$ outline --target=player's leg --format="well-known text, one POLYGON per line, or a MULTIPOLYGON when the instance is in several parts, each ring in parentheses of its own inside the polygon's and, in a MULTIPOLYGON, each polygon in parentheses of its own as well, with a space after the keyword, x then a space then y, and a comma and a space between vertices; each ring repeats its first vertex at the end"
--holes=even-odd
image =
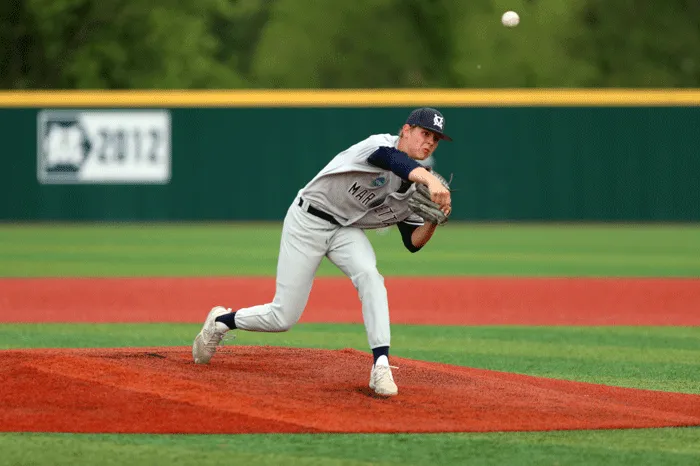
POLYGON ((292 205, 285 218, 280 244, 277 271, 276 292, 272 302, 234 311, 218 306, 211 310, 200 332, 193 343, 193 357, 196 363, 208 363, 227 330, 236 328, 249 331, 280 332, 288 330, 300 317, 306 305, 316 271, 326 252, 327 240, 337 228, 325 221, 304 213, 297 205, 292 205))
POLYGON ((327 250, 326 236, 330 236, 333 230, 328 222, 309 215, 296 206, 292 206, 284 225, 281 240, 277 268, 276 291, 272 302, 238 310, 232 318, 220 319, 234 324, 236 328, 249 331, 278 332, 286 331, 299 320, 307 303, 317 269, 327 250))
POLYGON ((356 228, 343 228, 332 238, 327 257, 350 278, 358 292, 362 305, 362 312, 369 345, 373 352, 374 362, 370 378, 370 388, 382 395, 396 395, 398 391, 390 369, 388 358, 391 337, 388 298, 383 276, 378 272, 374 250, 364 231, 356 228))

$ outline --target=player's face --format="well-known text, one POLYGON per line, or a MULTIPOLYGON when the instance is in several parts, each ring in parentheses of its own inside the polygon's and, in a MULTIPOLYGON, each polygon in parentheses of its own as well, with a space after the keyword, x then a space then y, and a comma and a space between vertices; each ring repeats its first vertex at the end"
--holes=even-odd
POLYGON ((417 126, 404 131, 404 135, 406 136, 406 148, 405 152, 412 158, 418 160, 423 160, 428 158, 436 149, 440 140, 440 135, 434 132, 417 126))

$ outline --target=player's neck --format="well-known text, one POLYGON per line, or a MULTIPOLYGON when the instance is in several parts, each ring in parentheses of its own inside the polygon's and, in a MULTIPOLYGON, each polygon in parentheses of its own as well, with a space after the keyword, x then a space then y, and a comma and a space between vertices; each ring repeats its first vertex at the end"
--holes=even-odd
POLYGON ((405 140, 404 138, 400 137, 397 143, 396 148, 397 149, 403 152, 404 152, 412 158, 408 152, 406 147, 405 140))

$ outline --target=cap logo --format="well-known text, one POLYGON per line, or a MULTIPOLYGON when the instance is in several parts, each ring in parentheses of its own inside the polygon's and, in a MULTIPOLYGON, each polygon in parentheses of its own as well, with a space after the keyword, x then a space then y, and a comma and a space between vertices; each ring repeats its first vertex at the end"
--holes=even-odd
POLYGON ((444 125, 444 117, 441 116, 437 114, 435 114, 434 117, 433 124, 438 127, 442 130, 444 125))

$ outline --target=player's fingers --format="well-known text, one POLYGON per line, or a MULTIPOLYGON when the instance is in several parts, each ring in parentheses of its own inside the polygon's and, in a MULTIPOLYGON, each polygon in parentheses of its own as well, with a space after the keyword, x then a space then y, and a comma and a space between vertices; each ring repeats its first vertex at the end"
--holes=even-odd
POLYGON ((434 193, 433 200, 435 202, 443 206, 446 206, 451 204, 451 200, 449 191, 445 190, 444 192, 438 192, 434 193))
POLYGON ((431 192, 431 198, 436 202, 441 202, 449 192, 445 189, 439 188, 441 189, 435 189, 435 190, 431 192))

